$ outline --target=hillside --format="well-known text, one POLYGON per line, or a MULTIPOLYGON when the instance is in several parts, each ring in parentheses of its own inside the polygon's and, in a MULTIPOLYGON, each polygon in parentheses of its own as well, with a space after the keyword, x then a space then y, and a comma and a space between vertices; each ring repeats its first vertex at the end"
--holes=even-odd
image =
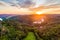
POLYGON ((34 14, 32 15, 21 15, 13 16, 10 18, 8 19, 13 20, 14 20, 18 21, 22 23, 31 24, 33 24, 33 22, 41 21, 43 18, 44 22, 48 22, 46 23, 51 22, 53 22, 60 21, 60 14, 46 14, 38 15, 34 14))

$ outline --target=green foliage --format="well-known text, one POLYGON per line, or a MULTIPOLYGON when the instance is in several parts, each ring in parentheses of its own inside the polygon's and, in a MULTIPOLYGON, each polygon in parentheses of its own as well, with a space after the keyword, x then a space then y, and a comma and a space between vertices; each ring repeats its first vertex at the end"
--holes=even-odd
POLYGON ((8 35, 4 35, 0 37, 0 40, 10 40, 8 37, 8 35))
POLYGON ((0 40, 60 40, 60 24, 56 23, 57 24, 51 24, 43 26, 42 27, 44 28, 37 29, 40 28, 35 26, 35 25, 31 27, 30 25, 23 24, 17 21, 11 20, 6 20, 2 22, 2 27, 0 29, 0 40))
POLYGON ((52 24, 54 25, 49 25, 45 26, 46 28, 41 31, 40 32, 40 36, 43 36, 41 37, 45 40, 58 40, 59 37, 60 39, 60 33, 59 35, 60 31, 59 32, 60 28, 60 24, 52 24), (43 34, 41 34, 41 33, 42 33, 43 34))
POLYGON ((35 36, 33 32, 29 32, 26 38, 23 39, 25 40, 36 40, 35 36))

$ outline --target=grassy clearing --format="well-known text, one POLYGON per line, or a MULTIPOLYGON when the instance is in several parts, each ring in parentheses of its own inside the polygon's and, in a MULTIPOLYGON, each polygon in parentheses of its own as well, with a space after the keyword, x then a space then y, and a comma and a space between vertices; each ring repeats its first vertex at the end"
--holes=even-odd
POLYGON ((36 38, 33 32, 29 32, 27 36, 25 36, 27 37, 22 40, 36 40, 36 38))

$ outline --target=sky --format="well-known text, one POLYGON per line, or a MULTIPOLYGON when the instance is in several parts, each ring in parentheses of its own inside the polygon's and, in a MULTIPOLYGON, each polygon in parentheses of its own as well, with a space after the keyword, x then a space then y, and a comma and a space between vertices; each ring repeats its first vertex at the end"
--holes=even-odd
MULTIPOLYGON (((31 12, 34 12, 30 10, 31 7, 33 9, 33 8, 37 8, 41 6, 46 6, 47 7, 47 6, 52 6, 53 5, 57 6, 58 5, 60 6, 60 0, 0 0, 0 14, 20 14, 23 13, 23 14, 31 14, 31 12)), ((54 9, 52 8, 50 9, 49 7, 48 9, 43 9, 41 12, 43 13, 43 12, 49 12, 47 10, 50 10, 50 11, 53 10, 54 12, 57 10, 60 11, 60 8, 54 8, 54 9), (46 11, 45 10, 46 10, 46 11)), ((58 13, 60 13, 59 11, 58 13)), ((40 11, 40 10, 38 9, 40 11)))

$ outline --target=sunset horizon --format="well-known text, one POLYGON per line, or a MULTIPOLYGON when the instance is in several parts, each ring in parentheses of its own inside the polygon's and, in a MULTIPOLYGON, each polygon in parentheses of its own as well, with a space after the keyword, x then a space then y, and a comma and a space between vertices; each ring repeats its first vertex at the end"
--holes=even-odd
POLYGON ((52 1, 53 3, 49 3, 46 1, 48 4, 45 3, 45 0, 44 1, 38 0, 37 1, 34 1, 34 0, 29 2, 33 2, 33 3, 30 3, 30 7, 28 3, 28 7, 27 4, 24 4, 23 2, 25 1, 22 2, 23 4, 22 5, 17 4, 19 1, 16 0, 16 1, 15 0, 12 1, 12 0, 9 1, 6 1, 6 0, 4 1, 4 0, 2 0, 0 1, 0 14, 36 14, 36 12, 38 12, 39 11, 41 14, 60 14, 60 5, 59 5, 60 3, 58 2, 59 0, 55 2, 54 0, 52 1), (38 1, 41 1, 41 3, 40 2, 38 3, 38 1), (16 3, 14 3, 15 1, 16 3), (23 7, 21 7, 23 5, 23 7), (27 6, 26 8, 25 6, 27 6), (32 4, 34 4, 32 5, 32 4), (26 5, 24 6, 24 5, 26 5), (17 1, 17 2, 16 1, 17 1), (57 2, 57 3, 56 2, 57 2), (13 4, 12 3, 13 3, 13 4), (35 4, 34 3, 35 3, 35 4), (24 4, 24 5, 23 5, 24 4), (50 13, 51 12, 51 13, 50 13))
POLYGON ((0 0, 0 40, 60 40, 60 0, 0 0))

